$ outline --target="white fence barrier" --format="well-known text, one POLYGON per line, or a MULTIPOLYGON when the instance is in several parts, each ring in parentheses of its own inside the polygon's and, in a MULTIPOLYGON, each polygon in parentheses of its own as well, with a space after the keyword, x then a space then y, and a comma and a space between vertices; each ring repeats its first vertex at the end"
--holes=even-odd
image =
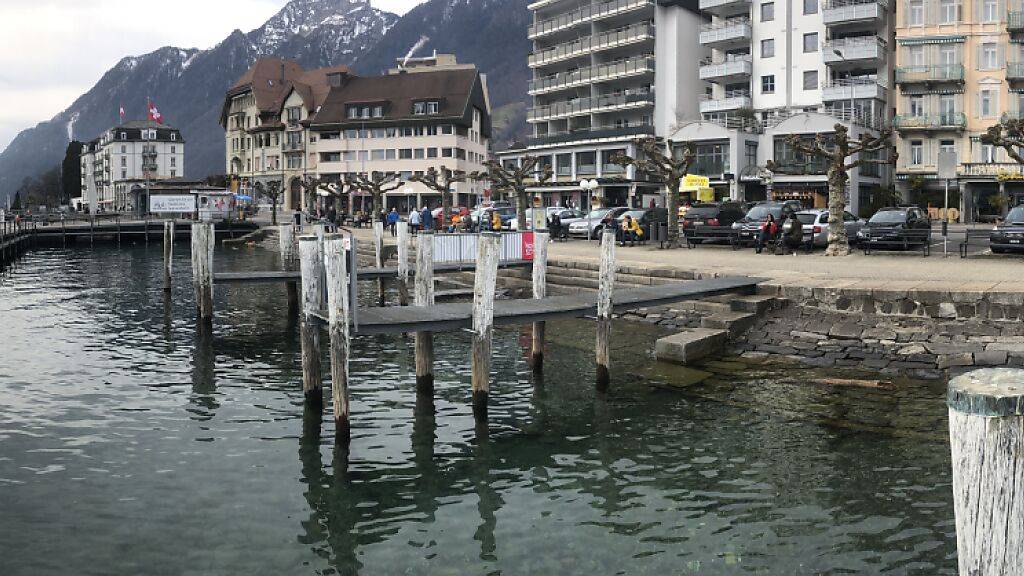
MULTIPOLYGON (((477 234, 437 234, 433 235, 434 251, 434 262, 441 263, 475 262, 477 254, 477 234)), ((501 241, 500 262, 505 262, 527 260, 533 260, 533 232, 509 232, 501 234, 501 241)))

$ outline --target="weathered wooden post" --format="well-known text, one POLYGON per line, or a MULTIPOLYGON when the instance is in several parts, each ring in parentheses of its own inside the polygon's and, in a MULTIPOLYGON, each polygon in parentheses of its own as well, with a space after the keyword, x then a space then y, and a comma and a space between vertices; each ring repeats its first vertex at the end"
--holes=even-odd
MULTIPOLYGON (((295 240, 295 227, 291 224, 287 224, 278 226, 279 234, 279 247, 281 258, 282 270, 287 271, 296 258, 297 247, 295 240)), ((287 300, 290 319, 297 314, 298 308, 298 289, 297 282, 290 281, 286 283, 287 300)))
POLYGON ((299 245, 303 312, 300 332, 303 384, 303 389, 307 403, 318 406, 322 405, 322 385, 320 331, 317 321, 316 315, 320 308, 322 299, 324 274, 322 244, 315 234, 299 237, 299 245))
MULTIPOLYGON (((428 231, 421 231, 417 237, 417 244, 415 286, 414 302, 415 306, 431 306, 435 304, 434 293, 433 266, 433 233, 428 231)), ((417 388, 417 394, 433 395, 434 386, 433 365, 434 361, 433 336, 431 332, 416 332, 415 337, 415 364, 417 388)))
POLYGON ((610 381, 610 345, 612 306, 612 299, 615 277, 615 232, 610 229, 604 229, 601 244, 599 282, 597 305, 597 332, 596 341, 597 385, 599 389, 606 389, 610 381))
POLYGON ((332 399, 337 437, 347 442, 350 438, 348 379, 349 373, 349 278, 346 265, 347 253, 346 246, 348 239, 344 234, 330 234, 325 237, 324 258, 327 280, 329 333, 330 337, 330 360, 332 380, 332 399))
POLYGON ((397 264, 398 278, 399 302, 400 306, 408 306, 408 288, 409 264, 408 257, 410 236, 409 235, 409 223, 400 221, 396 224, 397 232, 397 250, 398 266, 397 264))
POLYGON ((163 250, 164 262, 164 283, 163 287, 165 292, 170 292, 172 283, 172 269, 173 247, 175 232, 175 222, 173 220, 164 222, 163 250))
POLYGON ((205 323, 212 323, 213 315, 213 255, 215 240, 215 233, 212 224, 200 222, 191 224, 191 253, 193 276, 193 281, 199 318, 205 323))
POLYGON ((949 426, 951 445, 959 573, 966 576, 1018 576, 1024 573, 1022 562, 1024 555, 1024 370, 1009 368, 990 368, 973 371, 952 379, 948 387, 949 426))
POLYGON ((472 314, 473 318, 473 339, 471 360, 473 409, 475 418, 479 421, 485 421, 487 417, 491 355, 491 345, 493 330, 493 313, 494 299, 500 250, 500 235, 496 233, 484 233, 479 236, 478 243, 472 314))
MULTIPOLYGON (((534 255, 532 273, 533 299, 542 299, 546 297, 546 278, 547 254, 549 233, 540 231, 534 231, 534 255)), ((545 331, 545 322, 535 322, 532 326, 532 340, 531 363, 534 373, 540 373, 543 369, 545 331)))
MULTIPOLYGON (((383 269, 383 262, 384 231, 383 222, 378 221, 373 223, 374 243, 374 266, 379 269, 383 269)), ((378 294, 378 304, 383 307, 386 301, 385 294, 384 280, 382 277, 377 280, 378 294)))

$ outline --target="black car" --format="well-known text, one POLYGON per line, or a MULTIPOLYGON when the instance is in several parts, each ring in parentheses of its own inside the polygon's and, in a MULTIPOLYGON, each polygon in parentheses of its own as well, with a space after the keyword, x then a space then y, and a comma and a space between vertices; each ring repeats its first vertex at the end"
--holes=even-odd
POLYGON ((926 213, 918 207, 903 207, 882 208, 872 216, 864 227, 857 235, 859 243, 874 246, 901 246, 905 248, 925 242, 930 242, 931 228, 931 223, 926 213))
POLYGON ((698 226, 730 226, 744 217, 745 213, 739 203, 731 202, 721 202, 719 203, 700 203, 692 205, 681 220, 680 224, 684 229, 698 226))
POLYGON ((760 202, 750 209, 745 216, 732 224, 733 229, 739 230, 739 244, 751 244, 755 243, 762 227, 770 214, 780 225, 784 213, 788 214, 797 212, 803 209, 799 201, 792 200, 788 201, 778 201, 760 202))
POLYGON ((990 235, 990 246, 993 253, 1005 253, 1011 251, 1017 251, 1024 250, 1024 206, 1017 206, 1010 210, 1007 216, 1001 224, 997 225, 990 235))

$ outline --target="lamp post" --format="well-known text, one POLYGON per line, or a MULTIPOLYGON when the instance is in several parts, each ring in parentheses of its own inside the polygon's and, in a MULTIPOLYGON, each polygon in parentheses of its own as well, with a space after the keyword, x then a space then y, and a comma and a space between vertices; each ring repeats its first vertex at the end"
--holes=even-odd
POLYGON ((588 203, 587 222, 588 229, 587 234, 588 240, 592 239, 592 220, 593 204, 592 199, 593 193, 600 185, 596 179, 589 180, 585 179, 580 181, 580 187, 587 192, 588 203))

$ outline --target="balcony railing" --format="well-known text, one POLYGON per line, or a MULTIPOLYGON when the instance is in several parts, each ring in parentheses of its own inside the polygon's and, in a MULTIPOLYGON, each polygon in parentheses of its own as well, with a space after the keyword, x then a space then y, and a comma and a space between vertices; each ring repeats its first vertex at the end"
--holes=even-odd
POLYGON ((886 94, 886 87, 879 79, 871 77, 858 78, 858 77, 829 80, 822 85, 822 101, 828 101, 858 99, 884 99, 886 94))
POLYGON ((742 76, 750 76, 752 73, 752 59, 748 56, 746 57, 731 59, 719 62, 713 62, 701 65, 699 69, 699 78, 702 80, 710 80, 728 78, 734 78, 742 76))
POLYGON ((630 126, 599 126, 567 131, 550 132, 546 134, 529 138, 526 143, 530 146, 535 146, 555 144, 574 141, 647 135, 653 135, 653 126, 649 124, 637 124, 630 126))
POLYGON ((529 83, 529 93, 532 95, 585 85, 589 83, 654 72, 655 58, 648 56, 642 56, 616 62, 587 67, 567 72, 563 72, 539 78, 529 83))
POLYGON ((528 111, 528 121, 537 122, 558 118, 584 115, 622 107, 642 107, 654 105, 654 94, 647 92, 629 94, 607 95, 581 98, 570 101, 535 107, 528 111))
POLYGON ((532 53, 528 58, 528 66, 535 67, 563 60, 577 57, 622 45, 647 40, 654 38, 654 26, 649 23, 644 22, 605 32, 592 36, 564 43, 532 53))
POLYGON ((884 0, 825 0, 822 4, 822 19, 824 24, 833 26, 858 23, 868 23, 885 18, 888 12, 888 2, 884 0))
POLYGON ((699 109, 702 114, 735 110, 743 108, 750 108, 752 104, 751 97, 749 91, 739 90, 728 91, 721 97, 716 97, 712 95, 703 95, 699 105, 699 109))
POLYGON ((1009 120, 1024 120, 1024 111, 1016 110, 1011 110, 1005 112, 1001 114, 1000 118, 1000 122, 1006 123, 1009 120))
POLYGON ((1006 76, 1007 80, 1024 80, 1024 62, 1008 62, 1006 76))
POLYGON ((886 54, 886 43, 882 38, 873 36, 857 37, 836 39, 828 41, 822 44, 822 53, 823 61, 827 64, 833 65, 849 63, 854 64, 860 64, 866 60, 875 61, 884 59, 886 54))
POLYGON ((989 177, 994 179, 1009 174, 1018 175, 1022 174, 1022 166, 1016 162, 1008 163, 995 163, 991 162, 977 163, 960 163, 958 171, 958 175, 968 177, 989 177))
POLYGON ((595 5, 586 5, 570 12, 551 18, 539 21, 535 24, 528 27, 528 38, 533 39, 571 28, 578 25, 638 9, 655 6, 655 0, 608 0, 595 5))
POLYGON ((1007 22, 1006 27, 1009 32, 1017 32, 1024 31, 1024 12, 1020 11, 1008 11, 1007 16, 1007 22))
POLYGON ((751 23, 749 19, 744 18, 740 19, 731 19, 719 22, 702 25, 700 28, 699 39, 700 44, 712 46, 733 43, 737 43, 750 40, 752 33, 751 23))
POLYGON ((964 66, 961 64, 936 64, 932 65, 921 65, 901 66, 896 68, 896 82, 902 84, 928 82, 953 82, 962 83, 964 80, 964 66))
POLYGON ((898 130, 904 131, 915 130, 963 130, 966 126, 966 116, 962 113, 946 113, 948 114, 928 115, 896 115, 893 120, 893 126, 898 130))
POLYGON ((699 0, 699 10, 713 14, 722 15, 731 14, 749 10, 751 0, 699 0))
POLYGON ((288 152, 293 152, 302 151, 306 148, 304 142, 298 141, 285 141, 282 145, 283 151, 288 152))

